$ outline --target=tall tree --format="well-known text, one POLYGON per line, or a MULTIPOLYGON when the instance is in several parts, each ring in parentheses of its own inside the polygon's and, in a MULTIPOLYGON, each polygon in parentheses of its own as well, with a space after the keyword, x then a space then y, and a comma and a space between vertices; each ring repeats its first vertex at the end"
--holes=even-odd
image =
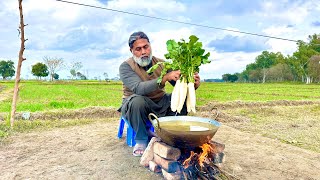
POLYGON ((251 81, 249 74, 251 73, 249 72, 257 69, 257 64, 255 63, 251 63, 247 65, 245 70, 241 73, 240 77, 241 81, 248 82, 246 81, 251 81))
POLYGON ((233 75, 229 76, 228 81, 232 82, 236 82, 238 79, 238 78, 237 74, 231 74, 233 75))
POLYGON ((310 44, 302 41, 298 41, 298 49, 297 51, 293 53, 293 55, 291 59, 291 63, 294 67, 299 75, 300 75, 303 82, 307 82, 305 83, 307 84, 311 83, 311 79, 308 67, 309 62, 312 56, 319 54, 316 50, 314 50, 310 44))
POLYGON ((20 25, 18 30, 20 35, 21 35, 20 38, 21 44, 20 42, 19 58, 18 63, 16 76, 15 81, 14 93, 13 98, 11 109, 11 113, 10 122, 12 128, 14 123, 15 118, 16 106, 19 90, 19 86, 21 70, 22 62, 27 59, 23 57, 23 55, 25 48, 25 41, 27 41, 27 39, 25 39, 24 28, 27 25, 25 24, 24 23, 23 13, 22 4, 22 0, 18 0, 19 4, 19 5, 20 25))
POLYGON ((255 63, 258 65, 256 66, 262 70, 262 83, 265 83, 266 77, 269 71, 269 68, 274 65, 277 61, 278 57, 284 57, 280 54, 282 53, 276 53, 265 51, 263 51, 261 55, 257 56, 256 59, 255 63))
POLYGON ((48 76, 49 72, 48 71, 48 67, 44 64, 39 62, 32 66, 32 73, 33 75, 39 77, 37 78, 41 79, 41 77, 45 77, 48 76))
POLYGON ((279 63, 269 68, 269 72, 268 81, 292 81, 293 79, 293 75, 291 70, 288 64, 283 63, 279 63))
POLYGON ((226 83, 227 82, 229 81, 229 77, 232 75, 228 73, 227 74, 223 74, 222 77, 222 81, 223 79, 226 83))
POLYGON ((314 81, 319 82, 320 82, 320 55, 315 56, 311 57, 311 58, 308 65, 308 71, 310 74, 310 76, 314 81))
POLYGON ((14 62, 10 60, 6 61, 2 60, 1 62, 0 60, 0 74, 4 80, 5 78, 6 80, 6 78, 14 76, 15 72, 14 62))
POLYGON ((49 72, 50 76, 50 80, 53 81, 54 77, 54 74, 58 71, 64 67, 64 63, 62 58, 54 58, 45 56, 43 59, 45 64, 47 65, 49 72))
POLYGON ((319 53, 320 53, 320 34, 315 34, 307 36, 309 37, 309 39, 310 47, 319 53))
POLYGON ((262 70, 260 69, 257 69, 249 71, 249 76, 250 82, 261 82, 261 80, 263 76, 262 70))

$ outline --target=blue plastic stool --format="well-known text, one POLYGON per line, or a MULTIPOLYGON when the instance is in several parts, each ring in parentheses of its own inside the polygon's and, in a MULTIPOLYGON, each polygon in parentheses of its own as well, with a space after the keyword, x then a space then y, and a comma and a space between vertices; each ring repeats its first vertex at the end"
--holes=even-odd
MULTIPOLYGON (((125 118, 121 116, 120 119, 120 121, 118 131, 118 138, 122 138, 124 126, 126 123, 127 127, 127 133, 126 142, 128 146, 133 147, 136 143, 134 139, 136 134, 132 127, 130 126, 128 122, 125 118)), ((154 128, 149 120, 148 122, 147 120, 147 127, 149 127, 152 132, 154 132, 154 128)))

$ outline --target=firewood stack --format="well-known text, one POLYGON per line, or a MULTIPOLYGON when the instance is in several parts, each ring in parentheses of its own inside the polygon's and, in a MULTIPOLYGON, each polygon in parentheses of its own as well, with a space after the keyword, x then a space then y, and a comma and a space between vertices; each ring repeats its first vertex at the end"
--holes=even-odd
POLYGON ((145 167, 147 167, 152 171, 156 173, 162 173, 165 179, 171 180, 190 179, 229 179, 220 169, 224 160, 225 156, 223 152, 225 145, 212 141, 200 147, 194 148, 192 150, 188 149, 179 149, 168 145, 163 142, 158 138, 153 137, 151 140, 142 157, 141 156, 140 164, 145 167))

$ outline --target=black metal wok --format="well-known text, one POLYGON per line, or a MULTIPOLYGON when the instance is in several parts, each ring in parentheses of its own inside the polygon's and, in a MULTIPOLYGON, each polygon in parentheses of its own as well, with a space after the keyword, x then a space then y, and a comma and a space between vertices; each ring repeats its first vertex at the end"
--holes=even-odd
POLYGON ((180 148, 185 148, 189 149, 200 146, 210 141, 217 131, 220 126, 219 122, 211 119, 199 117, 191 116, 167 116, 158 118, 154 113, 150 113, 148 117, 155 129, 156 133, 162 140, 164 142, 172 146, 180 148))

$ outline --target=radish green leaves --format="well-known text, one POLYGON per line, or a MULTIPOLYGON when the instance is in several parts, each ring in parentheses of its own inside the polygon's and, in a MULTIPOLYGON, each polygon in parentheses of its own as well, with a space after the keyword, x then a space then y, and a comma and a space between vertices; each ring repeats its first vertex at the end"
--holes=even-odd
POLYGON ((183 38, 179 43, 174 40, 168 40, 166 44, 168 53, 164 57, 170 61, 157 63, 148 70, 148 74, 158 68, 159 64, 163 64, 164 67, 159 78, 157 82, 161 83, 163 77, 167 72, 169 70, 180 70, 181 76, 179 81, 175 86, 172 95, 172 100, 179 102, 171 102, 171 108, 174 112, 176 110, 180 113, 182 107, 187 95, 190 98, 187 102, 187 107, 189 103, 188 112, 193 111, 195 112, 195 101, 194 80, 194 76, 195 72, 199 72, 199 68, 201 64, 206 64, 212 62, 208 59, 211 53, 207 52, 205 55, 205 51, 202 47, 202 43, 198 41, 200 39, 194 35, 189 36, 189 42, 186 42, 183 38), (187 89, 194 88, 191 90, 187 89), (191 84, 187 86, 190 82, 191 84), (175 104, 179 104, 178 106, 175 104))

